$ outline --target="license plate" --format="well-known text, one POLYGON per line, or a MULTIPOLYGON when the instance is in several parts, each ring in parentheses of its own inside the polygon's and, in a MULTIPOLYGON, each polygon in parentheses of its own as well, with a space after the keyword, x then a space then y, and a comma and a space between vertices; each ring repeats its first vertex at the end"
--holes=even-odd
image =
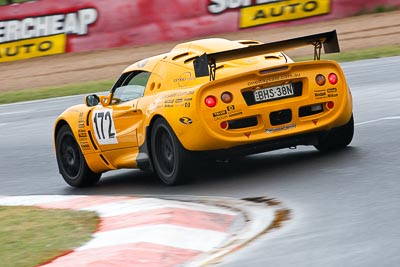
POLYGON ((264 88, 254 91, 254 95, 255 99, 256 102, 260 102, 268 100, 277 99, 289 96, 293 96, 294 92, 293 87, 291 83, 287 84, 272 87, 264 88))

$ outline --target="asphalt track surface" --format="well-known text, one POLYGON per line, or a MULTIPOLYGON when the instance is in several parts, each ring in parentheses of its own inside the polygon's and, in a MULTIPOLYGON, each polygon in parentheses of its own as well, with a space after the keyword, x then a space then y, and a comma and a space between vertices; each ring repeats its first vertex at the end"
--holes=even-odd
POLYGON ((288 149, 251 156, 234 162, 217 164, 201 171, 191 184, 175 187, 164 187, 153 175, 134 170, 115 171, 105 174, 97 186, 86 189, 75 189, 66 185, 58 174, 54 155, 52 129, 55 118, 68 106, 82 102, 82 96, 30 102, 0 106, 0 195, 67 194, 104 195, 135 195, 139 194, 213 196, 240 198, 262 196, 276 198, 291 210, 291 218, 281 229, 265 235, 238 251, 226 257, 220 266, 400 266, 400 260, 400 155, 399 148, 400 124, 400 57, 384 58, 342 64, 353 94, 356 127, 354 140, 348 149, 328 155, 322 155, 312 147, 304 147, 293 150, 288 149))

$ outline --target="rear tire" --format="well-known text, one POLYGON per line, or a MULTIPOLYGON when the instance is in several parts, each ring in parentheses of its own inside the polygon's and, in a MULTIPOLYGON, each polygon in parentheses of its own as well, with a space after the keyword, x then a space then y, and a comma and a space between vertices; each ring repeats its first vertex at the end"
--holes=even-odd
POLYGON ((92 172, 88 166, 79 146, 69 126, 64 124, 60 129, 57 135, 56 140, 56 153, 57 161, 60 173, 66 182, 73 187, 85 187, 93 185, 97 183, 101 177, 101 173, 96 173, 92 172))
POLYGON ((190 157, 179 141, 166 120, 162 118, 158 118, 153 125, 151 135, 151 151, 154 169, 161 181, 167 185, 176 185, 188 180, 187 173, 190 167, 189 160, 190 162, 190 157))
POLYGON ((352 115, 348 123, 340 127, 336 128, 333 129, 326 134, 322 135, 319 139, 319 144, 315 146, 319 151, 324 152, 328 152, 330 151, 342 149, 351 143, 354 133, 354 122, 353 115, 352 115))

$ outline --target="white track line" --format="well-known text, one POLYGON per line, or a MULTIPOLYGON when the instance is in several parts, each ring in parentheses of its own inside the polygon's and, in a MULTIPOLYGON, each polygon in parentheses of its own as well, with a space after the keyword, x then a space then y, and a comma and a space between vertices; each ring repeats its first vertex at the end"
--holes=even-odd
POLYGON ((383 121, 388 120, 399 120, 400 118, 400 116, 392 116, 390 117, 386 117, 373 120, 362 122, 356 123, 355 125, 357 126, 367 124, 383 121))
POLYGON ((178 201, 158 199, 152 198, 138 198, 140 199, 124 200, 113 203, 98 205, 82 209, 82 210, 93 211, 97 212, 102 217, 107 217, 120 215, 162 208, 176 208, 189 209, 198 211, 216 213, 228 215, 238 215, 235 212, 213 206, 204 205, 200 204, 187 202, 188 203, 182 203, 178 201))
POLYGON ((22 110, 24 111, 20 111, 4 112, 0 113, 0 116, 10 115, 17 114, 31 113, 33 110, 22 110))

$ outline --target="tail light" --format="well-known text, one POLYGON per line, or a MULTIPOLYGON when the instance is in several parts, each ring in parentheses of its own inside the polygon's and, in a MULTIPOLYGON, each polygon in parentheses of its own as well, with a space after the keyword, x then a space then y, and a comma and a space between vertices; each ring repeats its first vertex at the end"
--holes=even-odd
POLYGON ((212 108, 210 107, 215 107, 217 103, 217 100, 215 96, 210 95, 206 97, 205 100, 205 104, 206 106, 212 108))
POLYGON ((338 80, 338 78, 336 74, 332 73, 331 72, 328 76, 328 78, 329 82, 333 85, 337 84, 338 80))
POLYGON ((228 126, 228 122, 224 121, 220 123, 220 127, 223 129, 227 129, 229 125, 228 126))
POLYGON ((325 84, 326 80, 325 76, 321 74, 318 74, 315 79, 316 83, 320 86, 323 86, 325 84))
POLYGON ((334 102, 332 101, 330 101, 326 103, 326 107, 329 109, 333 109, 334 107, 334 102))
POLYGON ((233 101, 233 97, 231 93, 229 92, 225 92, 221 94, 221 100, 225 103, 229 103, 233 101))

